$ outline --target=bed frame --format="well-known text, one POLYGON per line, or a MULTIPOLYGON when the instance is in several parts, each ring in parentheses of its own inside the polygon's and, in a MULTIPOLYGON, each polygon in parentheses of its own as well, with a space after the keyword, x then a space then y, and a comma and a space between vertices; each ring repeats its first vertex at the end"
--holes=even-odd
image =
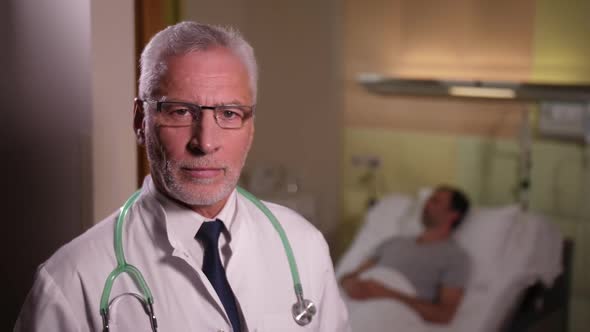
POLYGON ((534 285, 525 290, 516 309, 501 331, 506 332, 568 332, 569 303, 572 275, 572 258, 574 246, 572 239, 565 239, 564 242, 562 259, 563 263, 563 272, 556 280, 551 288, 547 288, 540 283, 534 285))

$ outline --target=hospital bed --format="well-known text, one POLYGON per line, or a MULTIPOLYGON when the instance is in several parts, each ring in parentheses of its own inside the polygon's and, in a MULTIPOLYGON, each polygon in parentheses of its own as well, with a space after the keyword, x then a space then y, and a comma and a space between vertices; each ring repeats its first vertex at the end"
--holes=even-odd
POLYGON ((565 239, 562 251, 562 259, 563 271, 555 281, 551 287, 548 287, 541 282, 538 282, 526 289, 522 294, 521 298, 511 316, 506 319, 502 330, 509 332, 544 332, 569 331, 569 309, 570 291, 572 276, 572 263, 574 249, 573 242, 569 239, 565 239))
MULTIPOLYGON (((569 264, 564 265, 564 251, 567 264, 571 253, 571 243, 565 242, 557 228, 540 215, 523 211, 518 204, 498 207, 474 207, 466 218, 465 222, 453 235, 458 243, 467 251, 472 261, 471 276, 462 302, 452 322, 447 326, 443 326, 425 323, 413 312, 402 304, 391 300, 354 301, 343 294, 349 309, 353 332, 390 331, 423 332, 487 332, 498 331, 521 332, 545 331, 548 325, 552 326, 551 331, 565 331, 567 324, 567 305, 569 286, 569 264)), ((365 261, 382 241, 394 235, 410 236, 418 234, 422 227, 420 219, 423 204, 432 189, 423 189, 415 197, 395 194, 384 197, 368 211, 360 228, 353 241, 336 266, 336 274, 339 278, 365 261)), ((396 271, 385 271, 379 266, 377 271, 367 271, 369 276, 393 287, 398 287, 396 271)))

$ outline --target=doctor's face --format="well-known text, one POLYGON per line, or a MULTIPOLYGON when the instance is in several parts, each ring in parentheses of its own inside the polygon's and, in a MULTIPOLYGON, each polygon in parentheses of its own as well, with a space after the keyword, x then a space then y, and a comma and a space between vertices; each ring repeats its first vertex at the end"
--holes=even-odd
MULTIPOLYGON (((152 177, 159 190, 171 197, 192 207, 213 207, 212 214, 216 214, 223 206, 237 183, 253 139, 254 126, 252 117, 245 119, 242 127, 237 129, 223 129, 218 125, 213 110, 203 109, 199 120, 193 120, 192 125, 182 126, 171 126, 161 122, 161 114, 157 113, 155 104, 150 104, 143 122, 145 133, 145 141, 152 177)), ((254 101, 250 88, 247 70, 241 61, 227 49, 219 47, 204 51, 200 51, 169 58, 167 75, 161 87, 163 100, 185 102, 204 106, 237 105, 251 106, 254 101)))

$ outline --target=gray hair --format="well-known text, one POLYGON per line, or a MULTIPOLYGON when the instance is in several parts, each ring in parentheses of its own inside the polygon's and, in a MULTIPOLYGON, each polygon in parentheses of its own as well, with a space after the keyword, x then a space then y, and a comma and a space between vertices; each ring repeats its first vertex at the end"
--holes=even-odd
POLYGON ((249 75, 250 87, 254 101, 256 101, 257 89, 258 70, 253 48, 243 37, 239 31, 231 27, 223 27, 191 22, 183 22, 170 26, 156 34, 145 47, 141 55, 140 62, 139 97, 144 100, 159 95, 160 85, 166 74, 168 68, 167 63, 168 57, 186 54, 197 51, 204 51, 217 46, 225 47, 234 53, 243 62, 249 75))

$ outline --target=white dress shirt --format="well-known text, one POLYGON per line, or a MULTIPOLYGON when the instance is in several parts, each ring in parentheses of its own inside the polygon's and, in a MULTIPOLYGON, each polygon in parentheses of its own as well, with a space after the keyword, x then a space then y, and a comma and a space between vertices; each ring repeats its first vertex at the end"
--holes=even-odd
MULTIPOLYGON (((225 206, 216 218, 222 220, 226 229, 219 238, 222 260, 241 315, 243 330, 253 332, 274 331, 350 331, 347 312, 337 286, 327 245, 321 233, 298 214, 284 207, 270 203, 265 203, 281 223, 290 241, 296 259, 305 296, 316 304, 318 312, 311 323, 303 328, 292 319, 291 308, 296 301, 288 261, 279 236, 266 216, 252 203, 234 190, 225 206)), ((124 226, 123 245, 127 262, 137 267, 143 274, 153 294, 159 331, 231 331, 231 324, 215 291, 202 270, 203 248, 194 236, 206 218, 170 200, 157 191, 150 177, 147 177, 138 200, 129 211, 124 226)), ((100 299, 107 276, 116 266, 114 246, 114 228, 118 211, 58 250, 51 258, 39 267, 34 285, 27 298, 15 327, 15 331, 102 331, 102 323, 99 311, 100 299)), ((131 296, 121 296, 111 307, 111 331, 150 331, 148 317, 137 300, 131 296)), ((111 299, 122 293, 133 292, 141 294, 130 278, 123 273, 114 283, 111 299)))

